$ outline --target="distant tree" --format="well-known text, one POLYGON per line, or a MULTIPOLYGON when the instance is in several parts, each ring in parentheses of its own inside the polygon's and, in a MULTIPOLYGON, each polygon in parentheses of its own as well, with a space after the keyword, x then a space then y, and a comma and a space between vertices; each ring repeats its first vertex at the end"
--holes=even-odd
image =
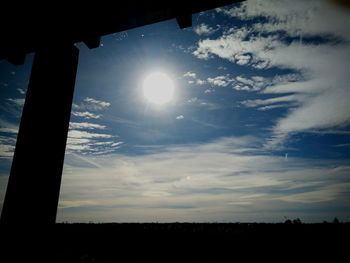
POLYGON ((336 216, 333 221, 334 224, 338 224, 339 222, 338 218, 336 216))
POLYGON ((293 224, 302 224, 301 220, 299 219, 301 218, 297 218, 293 220, 293 224))
POLYGON ((287 221, 286 219, 284 223, 287 224, 292 224, 292 221, 289 219, 287 219, 287 221))

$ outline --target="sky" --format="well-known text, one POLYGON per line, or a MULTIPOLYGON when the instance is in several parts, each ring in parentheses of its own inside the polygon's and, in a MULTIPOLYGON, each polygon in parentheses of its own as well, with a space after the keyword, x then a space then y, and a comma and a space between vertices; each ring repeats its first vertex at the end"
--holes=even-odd
MULTIPOLYGON (((90 50, 79 42, 80 56, 57 217, 58 222, 282 222, 287 219, 299 218, 304 222, 332 221, 335 216, 342 221, 350 221, 350 26, 350 7, 331 0, 249 0, 245 2, 193 15, 193 27, 180 30, 175 19, 103 37, 100 48, 90 50), (172 80, 174 85, 174 96, 169 102, 159 105, 147 99, 143 91, 144 80, 153 72, 162 72, 172 80)), ((0 61, 0 211, 4 197, 33 58, 31 53, 23 66, 16 67, 5 61, 0 61)))

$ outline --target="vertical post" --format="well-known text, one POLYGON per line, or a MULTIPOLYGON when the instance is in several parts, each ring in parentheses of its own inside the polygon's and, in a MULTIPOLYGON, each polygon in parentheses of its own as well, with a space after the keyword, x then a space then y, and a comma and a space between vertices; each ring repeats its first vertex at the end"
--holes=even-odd
POLYGON ((6 224, 51 224, 55 223, 65 151, 68 130, 75 83, 79 55, 79 51, 72 43, 57 47, 53 47, 37 51, 34 57, 31 75, 23 111, 14 155, 0 222, 6 224))

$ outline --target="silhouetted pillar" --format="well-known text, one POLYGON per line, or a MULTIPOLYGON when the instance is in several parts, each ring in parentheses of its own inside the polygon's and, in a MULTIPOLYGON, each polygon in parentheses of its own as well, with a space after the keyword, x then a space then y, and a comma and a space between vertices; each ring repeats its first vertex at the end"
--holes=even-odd
POLYGON ((13 160, 1 217, 1 223, 8 224, 30 223, 39 224, 50 224, 55 222, 59 197, 61 178, 73 96, 79 54, 79 50, 72 44, 68 44, 58 47, 54 47, 36 52, 33 63, 31 75, 24 106, 13 160))

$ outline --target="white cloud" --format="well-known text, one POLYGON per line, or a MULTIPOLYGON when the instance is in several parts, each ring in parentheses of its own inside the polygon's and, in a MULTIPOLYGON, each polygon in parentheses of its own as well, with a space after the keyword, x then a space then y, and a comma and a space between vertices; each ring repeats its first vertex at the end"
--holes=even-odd
POLYGON ((26 91, 20 88, 17 88, 17 91, 22 95, 26 94, 26 91))
POLYGON ((1 118, 0 119, 0 133, 4 133, 4 135, 0 135, 0 158, 12 158, 14 152, 16 141, 15 136, 17 135, 18 131, 18 126, 1 118))
POLYGON ((196 80, 196 84, 198 85, 202 85, 206 84, 206 81, 205 80, 197 79, 196 80))
POLYGON ((206 108, 209 110, 216 110, 221 108, 222 106, 216 103, 213 103, 207 100, 199 99, 196 97, 194 97, 187 100, 187 103, 194 106, 206 108))
POLYGON ((100 114, 96 114, 86 111, 84 112, 74 111, 71 113, 75 116, 80 117, 87 119, 97 119, 101 118, 102 115, 100 114))
POLYGON ((196 97, 195 97, 188 99, 188 101, 186 102, 190 103, 194 103, 199 99, 196 97))
POLYGON ((228 86, 233 81, 234 81, 233 79, 229 78, 229 76, 227 75, 225 76, 219 76, 212 78, 209 77, 207 80, 208 82, 209 83, 215 86, 224 87, 228 86))
MULTIPOLYGON (((103 155, 114 151, 119 148, 123 142, 115 141, 115 136, 108 134, 90 132, 79 130, 69 130, 68 135, 66 150, 67 153, 72 153, 76 152, 90 155, 93 154, 103 155)), ((87 125, 86 126, 84 122, 82 126, 78 125, 77 129, 81 128, 84 129, 96 129, 95 126, 87 125)))
MULTIPOLYGON (((105 130, 107 126, 100 124, 88 122, 70 122, 66 149, 66 153, 80 153, 86 155, 104 155, 113 152, 121 146, 122 142, 114 140, 119 136, 111 135, 111 134, 95 132, 95 130, 105 130)), ((103 115, 89 112, 80 112, 74 111, 71 113, 75 116, 82 117, 86 119, 98 119, 103 115)), ((99 106, 96 107, 95 110, 100 110, 103 108, 109 107, 109 103, 104 102, 95 100, 88 97, 84 100, 84 103, 91 103, 99 106)))
POLYGON ((13 103, 18 106, 21 107, 23 107, 25 100, 25 99, 18 98, 14 99, 10 98, 6 100, 10 101, 9 102, 13 103))
MULTIPOLYGON (((199 41, 197 48, 192 54, 201 59, 211 59, 217 57, 241 65, 250 66, 258 70, 275 68, 291 70, 297 73, 278 76, 266 83, 262 83, 259 89, 267 94, 272 93, 277 94, 290 93, 301 94, 295 97, 295 102, 290 104, 295 108, 291 108, 285 116, 278 120, 273 128, 274 133, 273 138, 281 140, 296 132, 307 132, 327 129, 331 130, 343 127, 350 123, 350 105, 348 101, 350 94, 350 69, 349 65, 350 57, 350 28, 343 25, 350 24, 350 17, 348 11, 335 5, 335 1, 277 1, 273 0, 265 1, 252 0, 243 2, 241 6, 230 9, 218 9, 218 12, 244 19, 251 19, 263 16, 265 18, 264 22, 253 22, 252 27, 233 28, 224 32, 222 36, 216 39, 207 39, 199 41), (324 41, 309 41, 310 37, 327 37, 324 41), (249 55, 249 62, 241 59, 249 55)), ((251 91, 251 85, 247 81, 233 84, 233 89, 251 91)), ((261 110, 268 110, 278 105, 266 105, 259 108, 261 110)))
POLYGON ((110 145, 113 147, 119 147, 125 142, 115 142, 110 145))
POLYGON ((290 95, 286 96, 283 96, 266 99, 247 100, 241 102, 241 104, 245 106, 246 107, 256 107, 264 105, 269 105, 279 103, 294 102, 299 99, 297 98, 300 96, 296 95, 290 95))
POLYGON ((246 91, 258 91, 263 90, 266 86, 270 85, 274 82, 269 79, 261 76, 253 76, 250 78, 249 78, 242 76, 237 76, 233 84, 233 89, 241 91, 243 90, 246 91))
POLYGON ((246 85, 253 86, 254 82, 253 80, 248 79, 241 76, 237 76, 236 79, 237 81, 242 83, 246 85))
POLYGON ((189 78, 188 83, 191 84, 203 85, 207 83, 206 82, 205 80, 200 80, 202 79, 197 78, 197 74, 193 72, 189 71, 187 72, 183 75, 185 78, 189 78))
POLYGON ((184 116, 182 115, 178 115, 176 118, 176 120, 180 120, 184 119, 184 116))
POLYGON ((194 32, 200 36, 204 35, 207 36, 213 34, 217 30, 203 23, 199 25, 194 27, 194 32))
POLYGON ((246 20, 255 18, 261 16, 267 18, 267 23, 255 23, 255 30, 262 32, 268 32, 285 31, 292 36, 312 36, 317 35, 326 36, 331 35, 340 36, 350 41, 350 29, 343 25, 350 24, 349 12, 346 8, 342 8, 340 5, 336 5, 336 1, 318 0, 296 0, 292 2, 287 0, 272 0, 266 1, 251 0, 242 2, 240 6, 229 9, 217 9, 218 11, 230 16, 246 20))
POLYGON ((18 132, 18 128, 0 128, 0 132, 4 133, 8 133, 17 134, 18 132))
POLYGON ((0 127, 2 130, 2 132, 12 133, 16 133, 18 132, 19 126, 18 125, 1 118, 0 119, 0 127))
POLYGON ((206 94, 210 94, 209 93, 215 92, 215 89, 207 89, 203 92, 206 94))
POLYGON ((72 129, 104 129, 107 127, 104 125, 97 124, 86 122, 70 122, 69 124, 69 128, 72 129))
POLYGON ((12 145, 7 144, 4 142, 0 141, 0 158, 11 158, 13 156, 15 147, 12 145))
POLYGON ((75 130, 70 130, 68 134, 68 137, 73 138, 112 138, 113 136, 108 134, 94 133, 85 131, 75 130))
POLYGON ((101 108, 105 108, 110 106, 111 104, 108 102, 97 100, 92 98, 86 97, 84 100, 84 102, 86 102, 97 105, 101 108))
MULTIPOLYGON (((58 221, 87 221, 93 218, 97 221, 140 221, 266 221, 282 221, 280 212, 282 208, 286 215, 300 217, 304 220, 319 221, 334 216, 335 210, 330 211, 326 209, 333 204, 349 207, 346 201, 350 187, 348 175, 350 167, 340 163, 321 160, 314 161, 288 157, 288 162, 285 161, 285 155, 277 156, 270 156, 255 152, 257 148, 253 147, 257 139, 250 137, 220 138, 210 143, 199 144, 168 146, 159 151, 144 155, 128 155, 114 154, 102 157, 93 157, 67 156, 64 172, 70 176, 63 176, 58 215, 58 221), (319 207, 318 211, 310 212, 310 207, 319 207), (97 205, 102 210, 90 210, 97 205), (65 209, 73 207, 85 209, 83 210, 65 209)), ((345 213, 348 219, 350 214, 345 213)))
POLYGON ((251 56, 250 55, 238 54, 236 56, 235 54, 235 59, 237 64, 240 65, 245 65, 249 63, 251 59, 251 56))
POLYGON ((278 104, 276 105, 272 105, 264 106, 257 108, 259 111, 265 111, 275 109, 282 108, 286 108, 290 106, 290 104, 278 104))
POLYGON ((0 136, 0 158, 12 158, 14 152, 16 140, 15 138, 8 136, 0 136))
POLYGON ((81 103, 77 104, 73 104, 73 109, 79 111, 86 111, 86 112, 90 111, 94 111, 95 112, 104 110, 108 108, 111 104, 108 102, 100 100, 98 100, 88 97, 86 97, 81 103))
POLYGON ((190 72, 186 72, 183 76, 189 78, 196 78, 196 73, 189 71, 190 72))

